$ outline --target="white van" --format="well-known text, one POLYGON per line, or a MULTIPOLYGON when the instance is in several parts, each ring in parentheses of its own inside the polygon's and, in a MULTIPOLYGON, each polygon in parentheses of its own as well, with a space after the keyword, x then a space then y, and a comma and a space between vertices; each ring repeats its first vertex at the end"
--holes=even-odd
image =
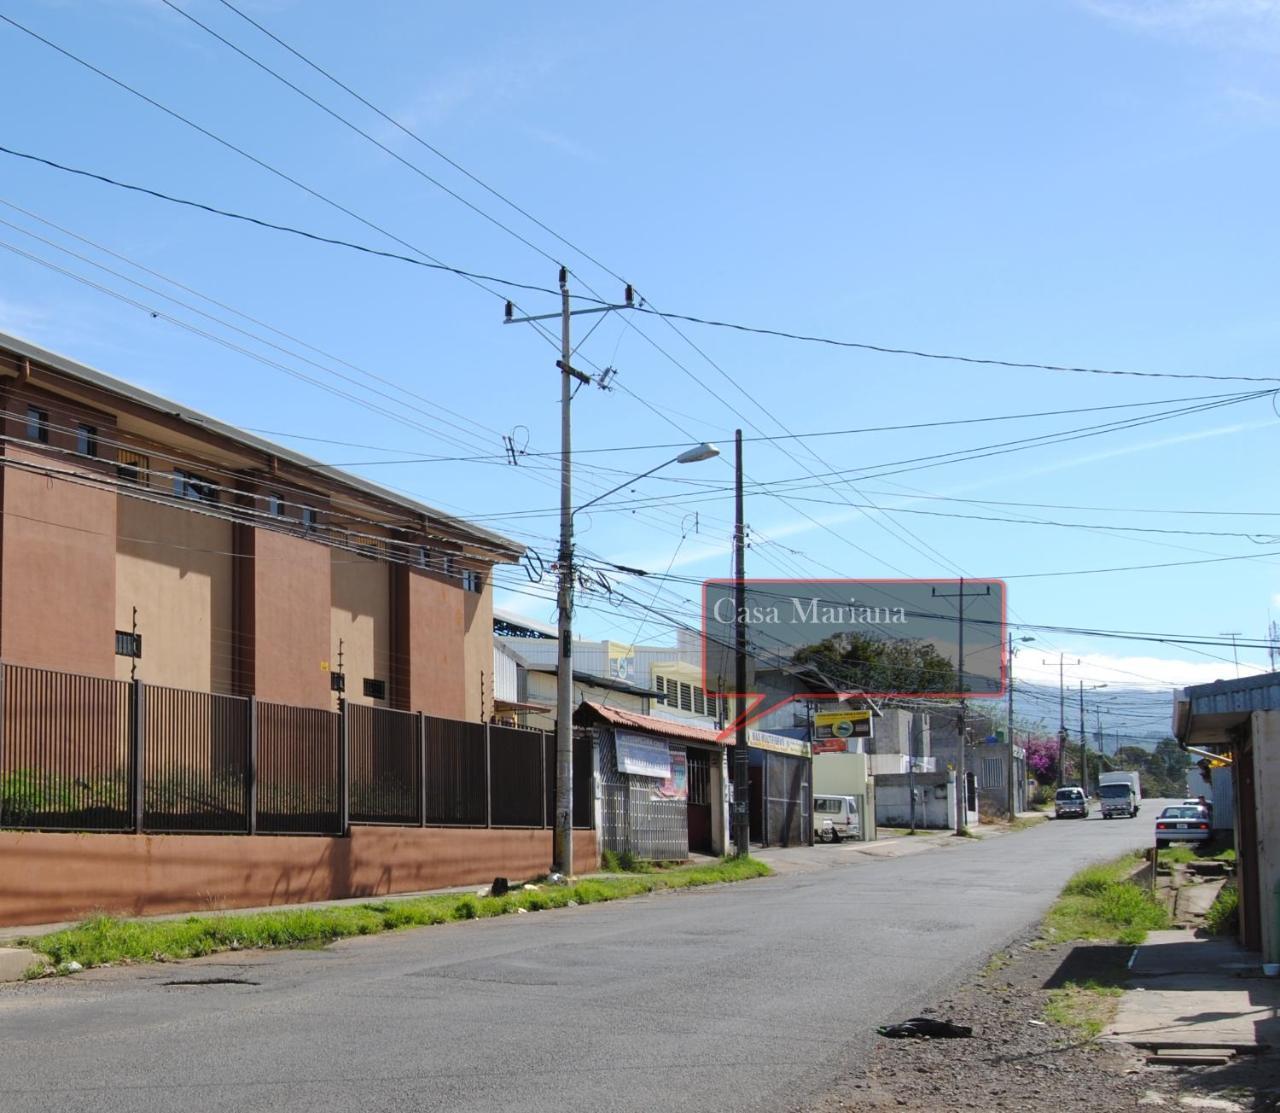
POLYGON ((862 837, 859 798, 848 796, 814 795, 814 816, 815 838, 824 842, 838 842, 843 838, 857 839, 862 837))

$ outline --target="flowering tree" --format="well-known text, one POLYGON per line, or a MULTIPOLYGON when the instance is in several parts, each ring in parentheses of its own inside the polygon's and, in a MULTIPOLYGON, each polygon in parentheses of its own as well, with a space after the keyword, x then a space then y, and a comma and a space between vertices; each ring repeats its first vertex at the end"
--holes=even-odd
POLYGON ((1041 784, 1051 784, 1056 781, 1058 773, 1058 739, 1034 738, 1025 743, 1027 755, 1027 766, 1032 776, 1041 784))

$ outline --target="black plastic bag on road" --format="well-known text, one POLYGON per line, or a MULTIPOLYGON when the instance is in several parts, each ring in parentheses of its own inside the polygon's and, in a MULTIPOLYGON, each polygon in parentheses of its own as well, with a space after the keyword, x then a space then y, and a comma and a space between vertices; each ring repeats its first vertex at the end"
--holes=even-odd
POLYGON ((972 1027, 926 1017, 914 1017, 898 1024, 877 1027, 878 1034, 890 1038, 967 1038, 972 1036, 972 1027))

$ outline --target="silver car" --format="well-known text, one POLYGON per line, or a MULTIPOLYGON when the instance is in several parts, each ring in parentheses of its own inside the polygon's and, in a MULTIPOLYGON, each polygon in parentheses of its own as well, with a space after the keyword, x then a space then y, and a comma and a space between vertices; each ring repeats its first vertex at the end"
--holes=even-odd
POLYGON ((1183 805, 1167 806, 1157 817, 1155 828, 1155 842, 1157 847, 1164 847, 1175 841, 1188 841, 1195 842, 1208 841, 1212 835, 1211 823, 1207 811, 1198 805, 1183 805))

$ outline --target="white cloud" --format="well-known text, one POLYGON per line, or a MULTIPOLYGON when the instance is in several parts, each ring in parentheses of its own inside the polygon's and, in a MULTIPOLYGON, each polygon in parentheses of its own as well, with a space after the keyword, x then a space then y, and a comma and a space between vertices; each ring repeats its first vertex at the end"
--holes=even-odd
POLYGON ((1082 0, 1083 7, 1094 14, 1143 32, 1173 36, 1211 47, 1262 50, 1280 50, 1280 0, 1082 0))
MULTIPOLYGON (((1066 652, 1067 660, 1081 662, 1066 669, 1066 682, 1071 691, 1083 680, 1086 687, 1105 683, 1109 689, 1133 688, 1159 690, 1236 678, 1236 668, 1231 660, 1194 659, 1181 660, 1142 656, 1128 656, 1066 652)), ((1029 647, 1015 658, 1015 677, 1017 681, 1055 687, 1059 685, 1059 668, 1056 655, 1051 658, 1037 654, 1029 647)), ((1256 675, 1267 670, 1242 661, 1239 670, 1241 676, 1256 675)))

